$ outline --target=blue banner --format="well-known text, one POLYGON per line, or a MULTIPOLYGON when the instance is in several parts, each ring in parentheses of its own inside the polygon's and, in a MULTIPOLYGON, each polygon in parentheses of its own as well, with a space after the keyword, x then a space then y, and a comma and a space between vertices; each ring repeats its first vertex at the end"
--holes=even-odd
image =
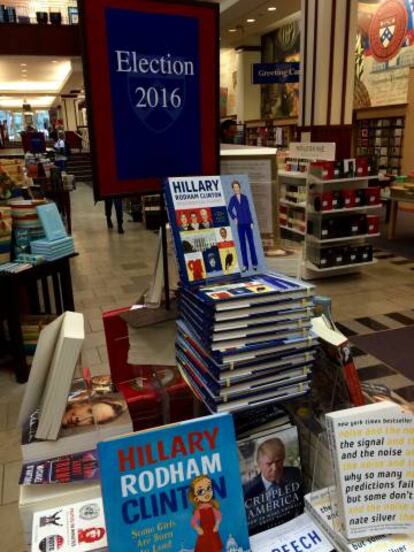
POLYGON ((282 62, 278 63, 258 63, 252 65, 252 84, 272 84, 297 83, 299 82, 300 68, 299 62, 282 62))
MULTIPOLYGON (((199 22, 196 18, 109 8, 106 11, 106 32, 108 39, 108 49, 113 123, 115 138, 116 170, 118 180, 128 180, 138 178, 162 177, 168 174, 200 174, 202 158, 200 132, 201 125, 200 116, 199 22)), ((99 117, 110 117, 109 113, 101 113, 99 117)))

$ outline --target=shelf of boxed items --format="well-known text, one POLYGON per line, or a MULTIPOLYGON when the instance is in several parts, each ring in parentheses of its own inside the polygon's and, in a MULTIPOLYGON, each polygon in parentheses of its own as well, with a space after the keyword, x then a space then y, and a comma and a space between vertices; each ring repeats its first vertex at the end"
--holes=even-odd
POLYGON ((307 278, 335 275, 358 271, 361 267, 374 264, 372 245, 368 244, 371 238, 379 237, 379 216, 372 213, 381 208, 379 187, 369 187, 369 181, 378 178, 374 176, 364 176, 323 179, 321 167, 311 167, 307 183, 307 231, 305 239, 305 257, 303 276, 307 278), (333 235, 337 230, 340 235, 333 235))
POLYGON ((279 170, 278 172, 280 196, 279 203, 279 221, 281 230, 292 233, 297 236, 304 238, 306 231, 306 195, 307 176, 306 172, 279 170))

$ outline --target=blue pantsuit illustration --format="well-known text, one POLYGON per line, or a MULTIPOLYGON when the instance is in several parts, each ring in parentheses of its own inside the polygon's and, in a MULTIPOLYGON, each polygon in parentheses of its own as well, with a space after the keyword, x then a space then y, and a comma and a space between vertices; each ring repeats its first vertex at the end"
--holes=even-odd
POLYGON ((237 221, 238 234, 243 262, 243 270, 247 270, 249 267, 249 263, 247 251, 247 242, 250 251, 251 263, 254 269, 258 263, 255 247, 252 229, 253 221, 247 196, 243 194, 239 193, 240 187, 239 182, 233 182, 233 189, 235 193, 231 198, 228 207, 228 211, 231 218, 237 221), (234 190, 237 186, 238 190, 234 190))

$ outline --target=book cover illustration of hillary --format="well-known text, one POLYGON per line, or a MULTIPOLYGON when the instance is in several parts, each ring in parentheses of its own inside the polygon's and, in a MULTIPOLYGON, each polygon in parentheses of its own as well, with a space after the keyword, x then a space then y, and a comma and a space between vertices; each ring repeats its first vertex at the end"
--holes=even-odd
POLYGON ((99 443, 98 451, 101 470, 102 488, 110 552, 124 552, 128 550, 139 550, 143 552, 165 551, 188 552, 227 552, 229 545, 238 552, 246 552, 250 550, 240 474, 234 467, 238 465, 237 448, 232 417, 228 414, 219 414, 139 432, 99 443))
POLYGON ((212 278, 236 274, 250 275, 262 272, 266 269, 259 228, 249 182, 246 176, 236 175, 178 178, 170 178, 165 181, 166 202, 173 233, 183 281, 188 282, 207 281, 212 278))

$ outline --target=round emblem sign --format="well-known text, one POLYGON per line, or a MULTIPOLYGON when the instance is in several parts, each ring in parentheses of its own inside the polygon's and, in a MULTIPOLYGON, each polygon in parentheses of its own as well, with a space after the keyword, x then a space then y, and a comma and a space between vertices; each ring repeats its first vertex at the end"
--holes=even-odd
POLYGON ((371 50, 374 58, 380 62, 385 62, 393 58, 399 51, 406 37, 408 26, 408 17, 406 9, 403 3, 399 0, 386 0, 379 6, 372 19, 369 30, 369 37, 371 50))

